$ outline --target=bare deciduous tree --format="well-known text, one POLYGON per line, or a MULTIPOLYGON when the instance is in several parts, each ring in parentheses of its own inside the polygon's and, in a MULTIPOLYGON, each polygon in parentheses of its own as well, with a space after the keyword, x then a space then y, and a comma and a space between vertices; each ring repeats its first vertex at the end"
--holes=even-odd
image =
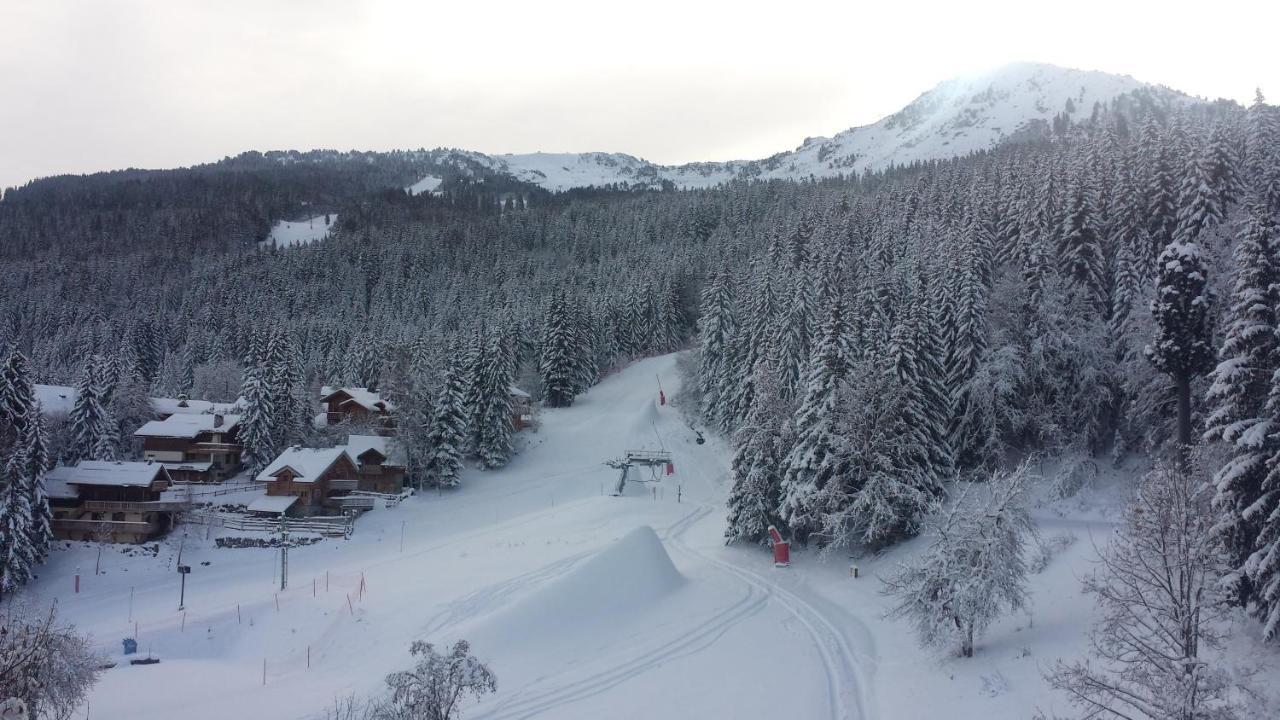
POLYGON ((31 718, 65 720, 70 717, 97 679, 103 660, 72 627, 57 623, 55 611, 51 609, 47 614, 37 614, 19 605, 9 604, 0 611, 0 700, 15 699, 25 706, 31 718))
POLYGON ((1222 572, 1222 557, 1212 530, 1211 493, 1193 461, 1181 466, 1161 466, 1143 477, 1134 503, 1126 511, 1124 524, 1100 554, 1100 568, 1085 581, 1085 590, 1095 595, 1102 615, 1090 634, 1095 662, 1057 663, 1049 677, 1052 686, 1065 692, 1087 719, 1224 720, 1235 716, 1225 672, 1213 667, 1205 653, 1220 643, 1217 622, 1225 611, 1214 588, 1222 572))
POLYGON ((389 675, 386 681, 392 692, 390 698, 376 705, 371 714, 372 720, 449 720, 454 717, 460 701, 469 695, 477 698, 496 689, 496 678, 487 666, 471 654, 469 644, 464 640, 459 640, 444 654, 437 652, 432 644, 422 641, 414 641, 409 652, 418 659, 414 668, 389 675))

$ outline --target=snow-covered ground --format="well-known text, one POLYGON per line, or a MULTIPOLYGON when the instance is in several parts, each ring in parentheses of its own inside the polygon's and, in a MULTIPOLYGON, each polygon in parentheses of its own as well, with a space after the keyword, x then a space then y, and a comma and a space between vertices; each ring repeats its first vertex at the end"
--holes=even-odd
POLYGON ((442 179, 432 175, 427 175, 422 178, 410 186, 406 187, 406 191, 415 196, 424 193, 430 193, 435 191, 442 183, 442 179))
POLYGON ((278 221, 272 229, 267 239, 262 243, 279 247, 289 247, 309 244, 327 237, 338 218, 337 214, 321 215, 298 221, 278 221))
POLYGON ((722 545, 729 453, 715 437, 699 446, 677 409, 658 403, 658 382, 678 396, 675 355, 639 361, 586 393, 569 409, 543 411, 539 431, 523 435, 524 450, 501 472, 468 471, 458 492, 422 495, 362 517, 351 540, 329 540, 289 551, 289 589, 278 592, 278 549, 216 549, 209 529, 188 526, 183 562, 190 564, 184 613, 177 610, 180 581, 174 566, 182 529, 151 553, 144 548, 107 547, 95 576, 96 545, 59 550, 30 591, 44 602, 57 598, 60 612, 113 652, 137 629, 141 649, 163 659, 157 666, 113 668, 105 673, 90 699, 90 718, 312 718, 338 698, 379 692, 385 674, 408 666, 411 640, 445 643, 465 637, 498 676, 498 693, 465 710, 467 718, 1027 718, 1037 709, 1065 711, 1063 700, 1049 693, 1040 671, 1056 658, 1081 654, 1092 606, 1078 584, 1126 491, 1108 479, 1074 499, 1046 504, 1036 511, 1044 537, 1074 536, 1034 579, 1032 613, 1001 620, 981 639, 975 659, 948 658, 918 648, 905 623, 882 619, 887 605, 875 576, 922 545, 917 539, 878 558, 859 560, 860 578, 852 579, 846 557, 795 552, 791 568, 776 569, 762 548, 722 545), (610 497, 617 472, 602 464, 629 449, 671 449, 676 472, 610 497), (71 592, 77 566, 82 574, 82 593, 71 592))

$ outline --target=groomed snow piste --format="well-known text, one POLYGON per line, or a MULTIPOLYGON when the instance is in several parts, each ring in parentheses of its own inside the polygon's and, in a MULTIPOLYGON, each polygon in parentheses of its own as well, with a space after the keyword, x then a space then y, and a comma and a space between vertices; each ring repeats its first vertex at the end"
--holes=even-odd
POLYGON ((494 472, 468 471, 460 491, 428 494, 362 516, 350 541, 328 540, 289 551, 289 588, 279 592, 278 549, 216 549, 215 532, 196 525, 182 527, 155 549, 105 545, 96 575, 98 546, 83 544, 57 551, 28 594, 37 602, 57 601, 60 612, 113 654, 136 630, 142 654, 153 653, 163 662, 142 668, 123 664, 106 672, 90 698, 89 717, 142 719, 315 718, 339 698, 380 692, 385 674, 409 666, 409 642, 419 638, 442 645, 464 637, 498 677, 498 693, 464 709, 465 718, 844 718, 1025 717, 1036 708, 1065 711, 1063 701, 1049 693, 1039 671, 1056 657, 1080 654, 1091 609, 1077 582, 1093 554, 1090 537, 1102 543, 1112 524, 1094 507, 1043 510, 1042 532, 1077 536, 1033 578, 1033 615, 1007 618, 991 629, 970 661, 918 650, 906 624, 882 620, 886 603, 875 575, 918 547, 919 540, 863 564, 856 581, 843 554, 795 553, 792 568, 776 569, 763 548, 722 545, 729 453, 715 437, 700 446, 678 410, 658 403, 658 377, 670 397, 679 397, 674 355, 639 361, 590 390, 570 408, 542 411, 539 430, 523 435, 524 448, 507 468, 494 472), (622 498, 609 496, 617 472, 603 464, 628 450, 663 447, 674 453, 675 475, 641 473, 622 498), (181 612, 175 556, 186 532, 183 562, 192 566, 181 612), (77 567, 81 575, 81 593, 71 592, 77 567))

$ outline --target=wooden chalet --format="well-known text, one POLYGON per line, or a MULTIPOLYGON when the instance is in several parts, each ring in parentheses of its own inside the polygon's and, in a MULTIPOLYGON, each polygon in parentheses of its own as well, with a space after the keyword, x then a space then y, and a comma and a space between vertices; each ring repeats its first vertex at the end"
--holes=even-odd
MULTIPOLYGON (((293 497, 294 501, 286 504, 276 501, 272 508, 260 508, 265 512, 276 511, 291 515, 309 515, 329 513, 341 510, 346 502, 340 499, 359 487, 359 472, 356 464, 344 447, 322 449, 295 447, 283 452, 254 479, 266 485, 266 497, 293 497)), ((251 511, 261 511, 250 506, 251 511)))
POLYGON ((240 417, 236 415, 175 413, 162 420, 149 421, 136 431, 134 436, 142 438, 144 457, 148 460, 165 464, 172 479, 179 482, 221 482, 240 469, 243 448, 238 439, 240 417))
POLYGON ((163 495, 171 483, 167 468, 161 463, 147 462, 83 461, 75 466, 59 466, 46 475, 45 481, 53 517, 53 531, 56 538, 71 540, 125 543, 141 543, 165 533, 172 527, 176 513, 190 506, 186 500, 165 499, 163 495))
POLYGON ((377 391, 359 387, 335 387, 323 386, 321 390, 321 401, 324 406, 326 424, 331 425, 347 422, 367 422, 373 424, 380 431, 393 431, 394 425, 392 414, 395 409, 394 404, 384 398, 377 391))
POLYGON ((368 509, 374 505, 370 496, 353 495, 352 492, 394 494, 403 490, 407 467, 405 452, 399 442, 392 438, 372 435, 350 435, 347 445, 324 449, 294 447, 285 451, 256 477, 256 481, 266 485, 266 495, 250 504, 248 511, 265 514, 286 514, 294 516, 335 513, 350 508, 368 509))
POLYGON ((509 389, 512 411, 512 422, 515 430, 519 431, 533 426, 532 401, 530 394, 513 385, 509 389))
POLYGON ((359 435, 348 436, 347 452, 356 462, 359 475, 358 490, 388 494, 396 494, 403 490, 407 467, 406 454, 401 444, 394 439, 381 436, 359 435))

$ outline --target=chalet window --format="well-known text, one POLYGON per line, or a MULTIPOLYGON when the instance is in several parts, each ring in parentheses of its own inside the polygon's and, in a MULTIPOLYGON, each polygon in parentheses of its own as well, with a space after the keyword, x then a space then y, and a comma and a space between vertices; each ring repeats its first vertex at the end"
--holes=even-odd
POLYGON ((122 522, 126 520, 126 514, 123 512, 114 512, 112 515, 112 520, 116 522, 122 522))
POLYGON ((91 515, 91 519, 95 521, 99 521, 103 519, 103 513, 99 512, 92 512, 91 515))

